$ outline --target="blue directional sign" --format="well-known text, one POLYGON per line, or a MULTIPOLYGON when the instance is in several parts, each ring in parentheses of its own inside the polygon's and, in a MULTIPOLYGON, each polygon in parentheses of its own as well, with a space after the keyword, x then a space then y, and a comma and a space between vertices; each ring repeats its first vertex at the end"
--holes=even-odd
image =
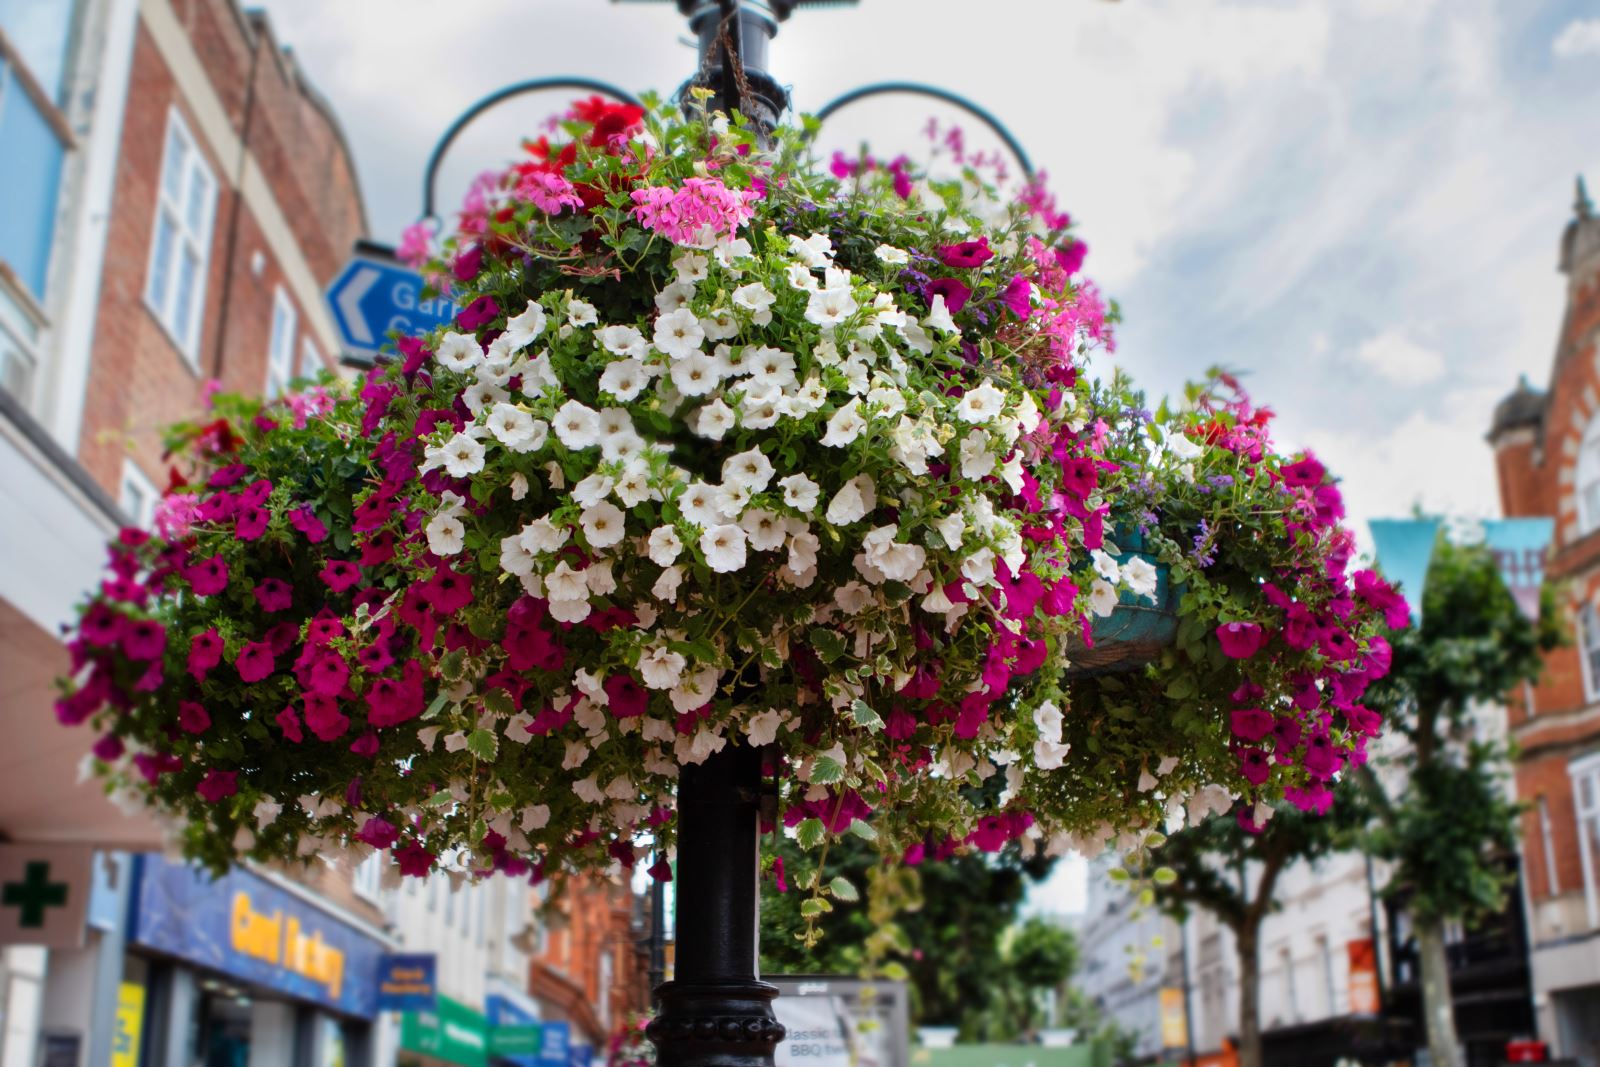
POLYGON ((423 298, 424 283, 421 275, 396 262, 374 254, 357 254, 328 288, 327 296, 332 313, 347 353, 373 358, 390 343, 389 334, 393 331, 408 334, 426 332, 453 319, 456 309, 448 299, 439 296, 423 298))

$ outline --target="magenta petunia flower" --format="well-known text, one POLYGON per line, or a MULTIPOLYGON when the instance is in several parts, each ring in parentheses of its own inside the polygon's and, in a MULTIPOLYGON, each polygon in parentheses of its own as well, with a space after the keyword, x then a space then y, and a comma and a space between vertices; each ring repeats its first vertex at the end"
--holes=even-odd
POLYGON ((369 816, 355 835, 357 839, 376 849, 390 849, 398 842, 400 833, 397 827, 381 816, 369 816))
POLYGON ((222 771, 213 769, 209 771, 196 788, 196 792, 209 803, 217 803, 237 792, 238 771, 222 771))
POLYGON ((608 705, 613 715, 619 719, 633 718, 645 713, 648 703, 648 693, 629 675, 622 673, 613 673, 602 684, 608 698, 608 705))
POLYGON ((342 620, 327 609, 326 609, 308 624, 306 638, 308 644, 319 647, 325 646, 333 639, 344 635, 346 631, 342 620))
POLYGON ((1319 487, 1326 477, 1326 468, 1315 457, 1308 453, 1301 459, 1280 468, 1284 484, 1294 487, 1319 487))
POLYGON ((235 535, 240 541, 249 542, 259 539, 267 530, 271 514, 263 507, 256 505, 249 505, 240 508, 235 519, 235 535))
POLYGON ((972 292, 970 288, 959 280, 954 278, 937 278, 927 284, 927 300, 931 306, 935 296, 942 296, 947 310, 953 315, 960 312, 969 300, 972 292))
POLYGON ((203 706, 196 702, 190 701, 180 701, 178 721, 181 730, 191 734, 198 734, 204 732, 211 724, 211 719, 209 714, 203 706))
POLYGON ((1267 711, 1255 708, 1247 708, 1230 711, 1230 727, 1235 737, 1243 741, 1251 743, 1259 741, 1272 731, 1275 718, 1267 711))
POLYGON ((456 280, 462 282, 469 282, 480 273, 484 252, 481 244, 474 244, 454 257, 451 269, 456 280))
POLYGON ((120 643, 123 653, 131 659, 142 661, 156 661, 163 655, 166 645, 166 631, 162 624, 153 620, 135 620, 128 623, 123 630, 120 643))
POLYGON ((1224 654, 1233 659, 1247 659, 1255 655, 1265 642, 1263 630, 1258 624, 1250 622, 1231 622, 1219 625, 1215 632, 1222 646, 1224 654))
POLYGON ((102 602, 94 602, 85 612, 80 622, 80 631, 85 641, 92 645, 103 648, 115 646, 120 640, 126 624, 126 618, 102 602))
POLYGON ((452 614, 474 601, 470 579, 447 566, 439 566, 433 577, 422 589, 422 595, 441 614, 452 614))
POLYGON ((240 650, 235 660, 235 666, 242 680, 248 683, 257 682, 271 675, 275 668, 275 658, 270 643, 266 641, 258 641, 245 644, 240 650))
POLYGON ((999 298, 1018 319, 1027 319, 1032 309, 1031 301, 1032 285, 1028 279, 1020 274, 1015 274, 999 298))
POLYGON ((184 575, 197 595, 205 596, 219 594, 227 588, 229 570, 225 562, 219 554, 208 559, 192 565, 185 570, 184 575))
POLYGON ((133 762, 148 784, 156 785, 162 775, 174 772, 182 768, 182 761, 176 755, 165 753, 140 752, 133 755, 133 762))
POLYGON ((987 236, 982 236, 975 239, 939 247, 939 257, 945 265, 956 268, 975 268, 980 267, 994 256, 994 252, 989 248, 987 236))
POLYGON ((264 612, 273 613, 290 609, 293 599, 293 588, 287 582, 277 578, 268 578, 262 580, 252 591, 254 597, 264 612))
POLYGON ((300 717, 294 706, 290 704, 285 706, 275 717, 275 722, 287 740, 297 744, 303 742, 304 738, 300 717))
POLYGON ((419 842, 411 842, 403 848, 391 850, 393 857, 403 876, 426 877, 434 865, 436 857, 419 842))
POLYGON ((328 529, 317 517, 312 509, 308 505, 289 511, 289 523, 312 543, 321 543, 328 535, 328 529))
POLYGON ((1250 784, 1259 786, 1265 782, 1270 774, 1270 765, 1266 752, 1259 748, 1244 748, 1240 753, 1240 773, 1250 784))
POLYGON ((336 652, 328 651, 314 659, 311 664, 307 684, 312 691, 320 695, 332 697, 340 694, 349 678, 349 668, 343 658, 336 652))
POLYGON ((377 733, 370 730, 361 736, 349 746, 349 751, 358 756, 369 759, 375 758, 380 750, 380 742, 377 733))
POLYGON ((331 560, 322 569, 320 576, 326 585, 334 592, 344 592, 356 584, 361 580, 361 572, 358 564, 345 560, 331 560))
MULTIPOLYGON (((673 879, 672 866, 665 856, 660 856, 648 869, 649 876, 655 881, 669 884, 673 879)), ((775 863, 781 863, 781 857, 775 859, 775 863)))
POLYGON ((303 694, 304 720, 306 725, 320 741, 332 741, 344 735, 348 729, 350 722, 349 718, 340 711, 338 702, 335 698, 312 693, 303 694))
POLYGON ((106 762, 111 762, 121 757, 125 751, 125 745, 120 738, 112 734, 107 734, 98 739, 91 750, 96 758, 106 762))

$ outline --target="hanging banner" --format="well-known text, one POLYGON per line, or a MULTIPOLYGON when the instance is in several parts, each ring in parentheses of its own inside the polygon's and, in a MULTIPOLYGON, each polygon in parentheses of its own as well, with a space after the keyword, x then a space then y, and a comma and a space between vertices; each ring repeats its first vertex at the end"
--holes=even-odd
POLYGON ((1378 990, 1376 953, 1373 940, 1368 937, 1347 942, 1349 973, 1347 989, 1351 1015, 1378 1016, 1381 1007, 1378 990))
POLYGON ((1483 521, 1486 546, 1495 557, 1503 578, 1523 615, 1531 621, 1537 621, 1546 556, 1554 535, 1555 520, 1548 517, 1535 517, 1483 521))
POLYGON ((1184 990, 1179 987, 1163 987, 1160 991, 1160 1022, 1163 1048, 1172 1049, 1187 1048, 1188 1042, 1184 990))
POLYGON ((423 954, 386 954, 380 959, 377 980, 377 1006, 380 1011, 409 1012, 431 1011, 436 1007, 437 989, 437 958, 433 953, 423 954))
POLYGON ((1418 519, 1369 519, 1369 527, 1374 541, 1376 561, 1385 578, 1399 586, 1411 611, 1413 624, 1421 626, 1423 610, 1423 590, 1441 522, 1437 518, 1418 519))

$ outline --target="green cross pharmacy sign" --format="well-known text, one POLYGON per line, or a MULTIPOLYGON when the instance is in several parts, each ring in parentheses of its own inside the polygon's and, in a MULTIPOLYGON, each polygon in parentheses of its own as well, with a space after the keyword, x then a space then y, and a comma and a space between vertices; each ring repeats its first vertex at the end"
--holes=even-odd
POLYGON ((91 889, 92 850, 83 846, 65 846, 9 844, 0 846, 0 945, 28 944, 52 947, 79 947, 83 942, 86 910, 91 889))

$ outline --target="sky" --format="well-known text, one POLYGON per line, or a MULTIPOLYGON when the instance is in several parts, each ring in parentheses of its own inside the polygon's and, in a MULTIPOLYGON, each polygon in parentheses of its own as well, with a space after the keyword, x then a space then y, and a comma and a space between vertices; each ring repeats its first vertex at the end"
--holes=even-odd
MULTIPOLYGON (((1153 397, 1175 393, 1214 364, 1243 373, 1257 401, 1277 411, 1280 444, 1314 449, 1341 478, 1353 520, 1407 513, 1415 506, 1451 516, 1492 517, 1499 501, 1485 435, 1494 404, 1525 374, 1538 386, 1547 380, 1566 292, 1555 262, 1580 171, 1600 179, 1600 6, 1589 0, 863 0, 857 8, 800 10, 772 45, 771 69, 806 111, 866 82, 905 80, 940 84, 988 108, 1015 133, 1091 246, 1086 269, 1124 311, 1117 354, 1096 359, 1101 374, 1124 365, 1153 397)), ((341 116, 355 153, 375 239, 391 241, 421 213, 423 171, 434 143, 455 118, 485 94, 523 79, 560 75, 596 77, 631 91, 673 91, 694 67, 694 54, 675 4, 583 0, 264 0, 279 37, 341 116)), ((473 172, 504 163, 568 95, 544 93, 501 106, 467 128, 442 167, 438 203, 454 206, 473 172)), ((918 98, 878 98, 845 109, 824 131, 825 147, 870 141, 879 153, 924 151, 919 129, 930 115, 955 116, 918 98)), ((1081 900, 1081 869, 1051 891, 1081 900)))

